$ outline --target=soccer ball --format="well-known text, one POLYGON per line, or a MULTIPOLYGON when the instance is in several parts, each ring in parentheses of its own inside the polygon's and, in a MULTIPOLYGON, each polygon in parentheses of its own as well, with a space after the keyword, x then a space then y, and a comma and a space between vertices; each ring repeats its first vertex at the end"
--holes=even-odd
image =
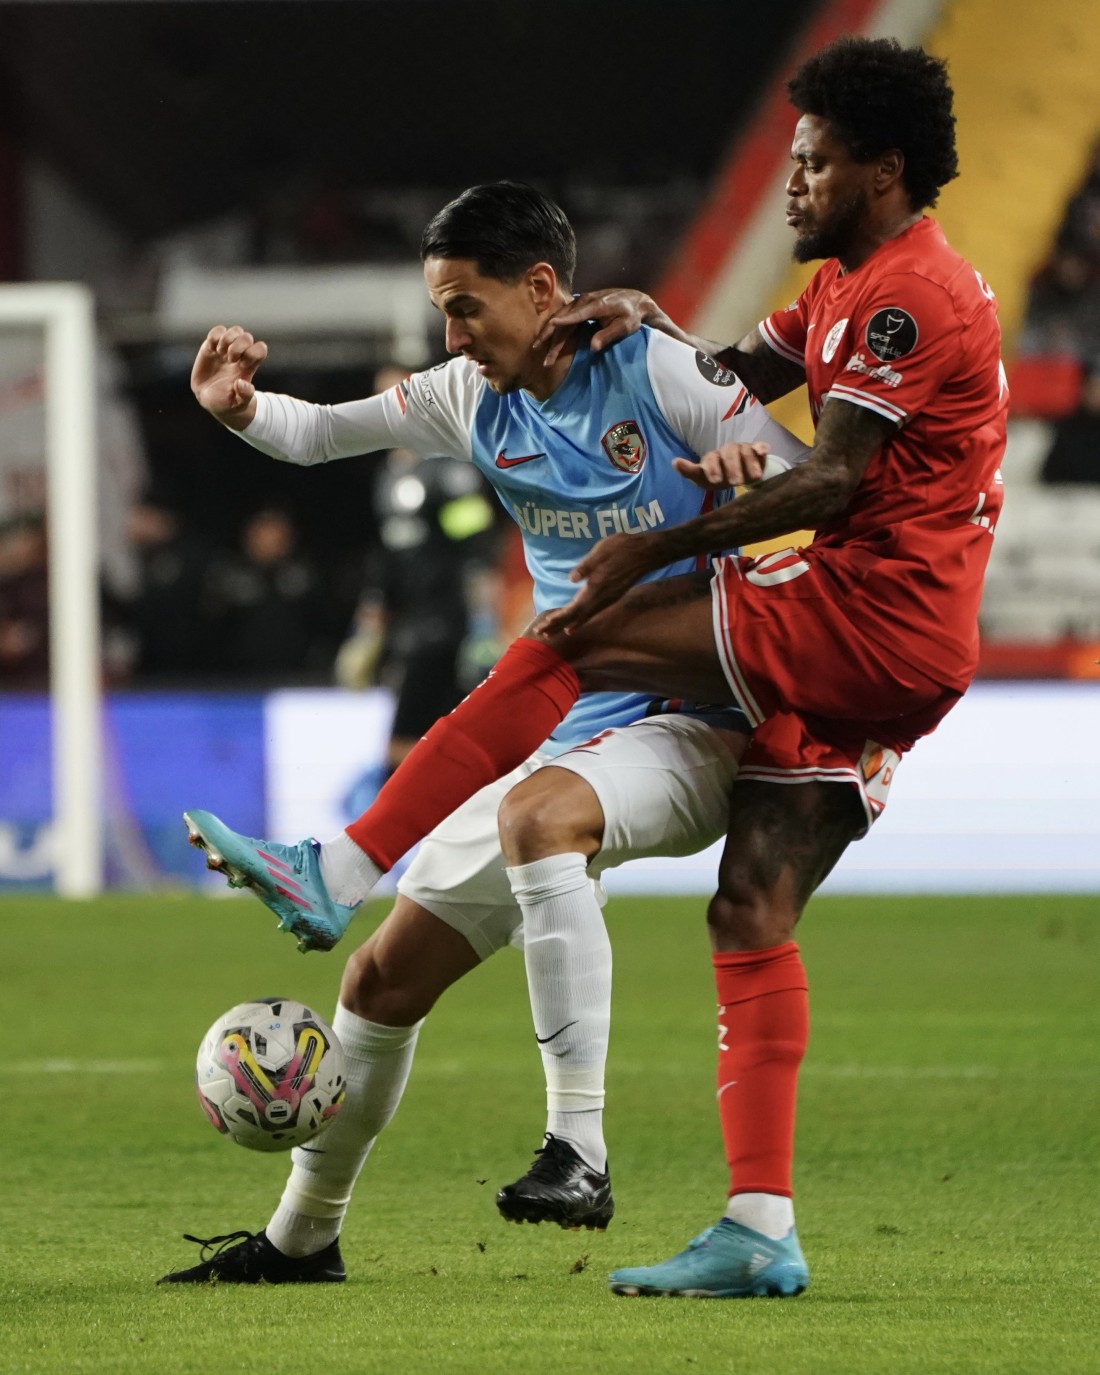
POLYGON ((344 1103, 346 1077, 344 1053, 330 1025, 302 1003, 286 998, 270 998, 238 1004, 216 1020, 204 1037, 197 1056, 195 1084, 200 1104, 208 1120, 220 1132, 246 1148, 267 1152, 286 1150, 309 1140, 327 1127, 344 1103))

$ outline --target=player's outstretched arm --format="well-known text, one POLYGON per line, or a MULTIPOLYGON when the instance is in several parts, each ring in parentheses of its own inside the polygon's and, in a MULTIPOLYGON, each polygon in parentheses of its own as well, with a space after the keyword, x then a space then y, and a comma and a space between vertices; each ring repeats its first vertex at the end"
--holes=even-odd
POLYGON ((766 343, 755 328, 735 345, 724 346, 682 329, 644 292, 626 288, 585 292, 545 322, 536 342, 547 345, 545 360, 547 367, 554 362, 574 330, 588 321, 597 324, 590 346, 597 352, 636 332, 644 323, 712 357, 734 372, 759 400, 768 402, 797 388, 805 379, 803 368, 777 355, 766 343))
POLYGON ((244 430, 254 418, 256 407, 253 377, 268 354, 268 345, 240 327, 216 325, 208 333, 197 353, 191 376, 191 389, 200 405, 224 425, 233 430, 244 430))

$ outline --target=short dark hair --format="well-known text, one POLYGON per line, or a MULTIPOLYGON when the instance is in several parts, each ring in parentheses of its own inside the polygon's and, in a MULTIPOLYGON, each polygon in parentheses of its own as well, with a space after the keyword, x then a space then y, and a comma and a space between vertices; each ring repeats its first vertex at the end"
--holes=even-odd
POLYGON ((576 237, 567 217, 554 201, 529 185, 509 180, 471 187, 437 213, 423 231, 420 252, 421 258, 467 259, 473 261, 482 275, 509 282, 517 281, 529 267, 542 260, 551 264, 565 289, 571 289, 576 262, 576 237))
POLYGON ((899 149, 905 158, 902 179, 912 210, 935 206, 940 188, 958 175, 952 90, 945 63, 917 47, 904 48, 895 40, 842 36, 813 56, 787 81, 788 96, 798 112, 825 118, 856 161, 867 163, 891 148, 899 149))

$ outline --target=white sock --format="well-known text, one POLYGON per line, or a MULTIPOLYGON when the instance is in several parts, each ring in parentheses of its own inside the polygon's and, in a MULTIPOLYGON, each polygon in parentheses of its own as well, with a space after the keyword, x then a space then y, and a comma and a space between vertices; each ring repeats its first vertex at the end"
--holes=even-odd
POLYGON ((605 1172, 607 1167, 607 1152, 602 1129, 602 1108, 578 1112, 562 1112, 548 1109, 546 1132, 569 1143, 585 1162, 600 1172, 605 1172))
POLYGON ((587 1164, 600 1171, 606 1168, 607 1154, 603 1136, 604 1076, 610 1026, 611 950, 603 917, 587 872, 585 856, 569 852, 505 870, 524 918, 524 949, 535 1034, 539 1041, 547 1083, 548 1131, 570 1143, 587 1164))
POLYGON ((332 1126, 314 1140, 292 1151, 292 1170, 279 1205, 267 1227, 267 1236, 280 1252, 292 1256, 310 1255, 324 1248, 337 1238, 358 1176, 376 1137, 393 1117, 407 1084, 421 1022, 411 1027, 390 1027, 369 1021, 339 1005, 331 1024, 345 1051, 348 1094, 332 1126))
POLYGON ((794 1226, 793 1202, 789 1197, 766 1193, 746 1192, 732 1195, 728 1201, 725 1216, 736 1222, 775 1240, 783 1239, 794 1226))
POLYGON ((384 872, 344 831, 320 845, 319 860, 322 879, 329 894, 336 902, 349 906, 355 906, 367 897, 384 872))

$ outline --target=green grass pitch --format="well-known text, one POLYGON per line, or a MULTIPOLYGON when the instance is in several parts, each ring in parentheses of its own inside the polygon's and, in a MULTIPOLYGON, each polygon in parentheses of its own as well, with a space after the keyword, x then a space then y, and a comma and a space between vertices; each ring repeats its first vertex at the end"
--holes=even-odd
MULTIPOLYGON (((608 912, 617 961, 608 1130, 618 1215, 605 1235, 506 1225, 494 1212, 493 1190, 525 1169, 542 1130, 542 1093, 520 958, 509 950, 463 981, 427 1021, 406 1101, 365 1169, 342 1242, 350 1278, 344 1287, 155 1288, 159 1275, 193 1262, 196 1249, 179 1238, 263 1226, 281 1190, 288 1158, 255 1156, 220 1139, 204 1121, 190 1088, 195 1048, 212 1018, 243 997, 290 994, 332 1011, 342 954, 301 956, 252 899, 124 898, 85 904, 8 897, 0 902, 0 953, 5 1039, 0 1065, 0 1372, 86 1372, 453 1372, 572 1375, 579 1372, 1094 1372, 1100 1369, 1100 914, 1090 898, 817 899, 800 935, 811 980, 813 1031, 802 1083, 796 1184, 800 1231, 813 1274, 809 1291, 792 1301, 625 1300, 604 1288, 611 1267, 664 1259, 722 1211, 725 1173, 713 1101, 714 1010, 701 900, 614 900, 608 912)), ((376 906, 352 928, 362 937, 385 908, 376 906)))

